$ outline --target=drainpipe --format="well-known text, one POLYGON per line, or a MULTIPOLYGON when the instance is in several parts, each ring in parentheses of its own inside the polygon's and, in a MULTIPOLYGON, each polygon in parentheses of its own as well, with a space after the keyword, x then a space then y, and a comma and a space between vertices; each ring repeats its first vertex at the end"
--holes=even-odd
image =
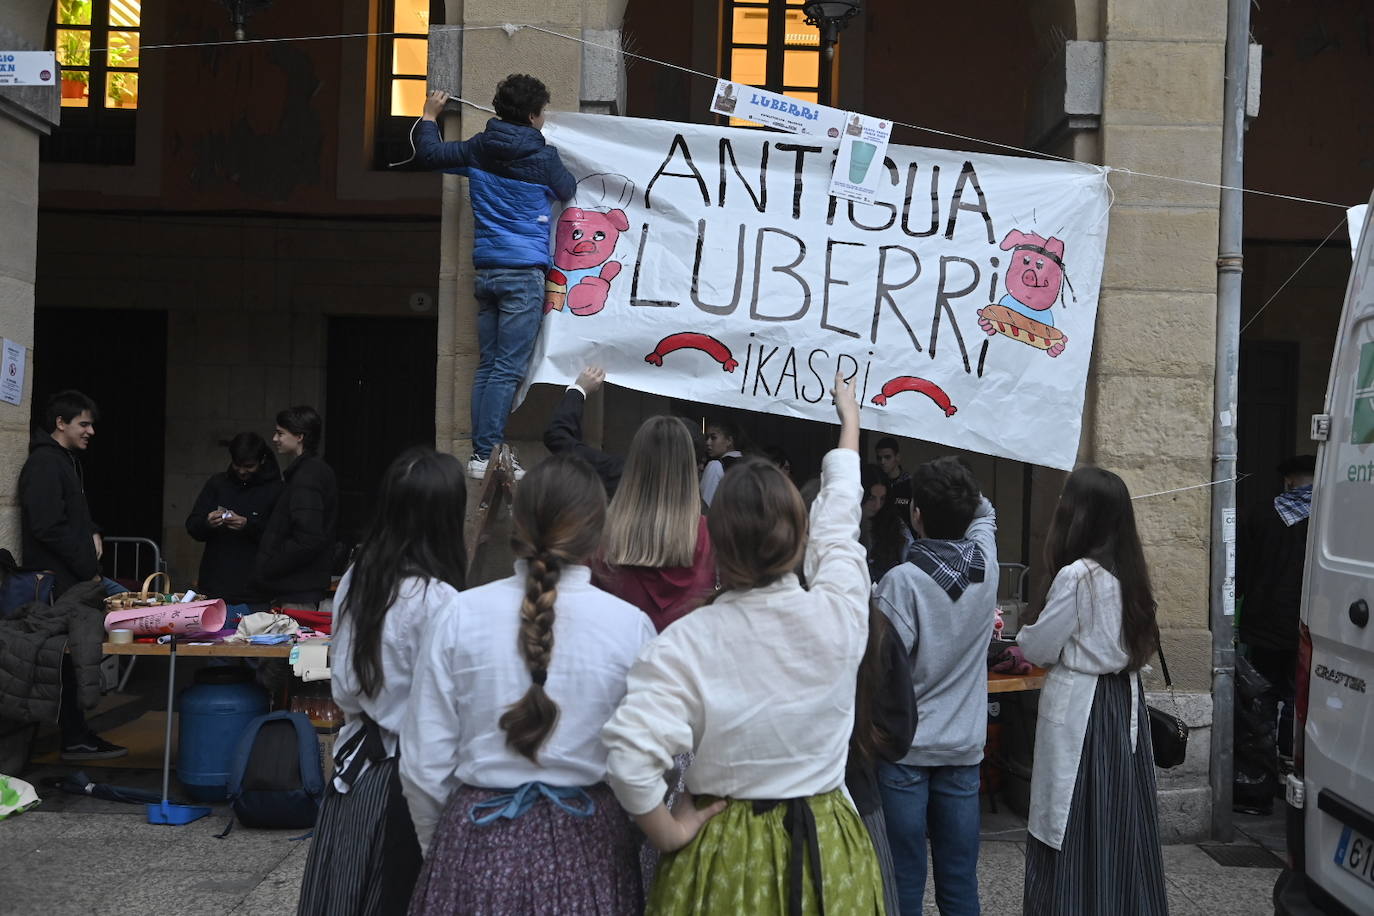
MULTIPOLYGON (((1235 689, 1234 605, 1236 421, 1243 256, 1243 200, 1241 191, 1222 189, 1220 194, 1213 444, 1213 480, 1228 481, 1212 486, 1210 581, 1210 626, 1212 634, 1212 688, 1213 708, 1209 767, 1212 799, 1211 839, 1230 842, 1234 833, 1232 805, 1234 693, 1235 689)), ((1243 149, 1248 81, 1250 0, 1228 0, 1224 95, 1221 182, 1226 188, 1239 189, 1243 184, 1243 149)))
MULTIPOLYGON (((437 301, 439 345, 442 351, 452 354, 450 371, 445 372, 442 359, 436 378, 436 404, 449 406, 448 416, 436 416, 436 448, 442 452, 455 453, 460 451, 456 441, 467 404, 455 398, 456 380, 462 373, 457 334, 459 298, 459 276, 462 268, 460 244, 463 197, 460 176, 445 173, 442 177, 440 241, 437 301)), ((450 30, 430 33, 427 90, 443 89, 454 95, 462 94, 463 31, 450 30)), ((459 131, 463 112, 450 107, 440 114, 438 119, 443 135, 452 139, 459 131)), ((446 0, 445 24, 460 25, 464 22, 464 0, 446 0)))

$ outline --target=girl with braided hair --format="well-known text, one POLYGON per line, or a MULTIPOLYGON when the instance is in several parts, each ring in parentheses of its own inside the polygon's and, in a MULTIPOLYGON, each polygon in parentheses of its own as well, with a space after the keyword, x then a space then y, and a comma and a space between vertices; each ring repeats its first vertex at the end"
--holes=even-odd
POLYGON ((540 462, 518 485, 513 506, 513 548, 519 559, 512 577, 465 591, 430 631, 401 733, 401 777, 425 860, 409 910, 415 916, 477 912, 488 914, 579 913, 634 916, 642 911, 643 897, 638 866, 639 836, 605 784, 606 754, 598 733, 624 696, 627 672, 641 648, 655 635, 652 623, 639 609, 592 586, 587 561, 599 548, 606 511, 605 489, 589 464, 568 454, 540 462))
POLYGON ((624 700, 602 732, 611 788, 662 856, 646 909, 655 916, 760 914, 882 916, 884 904, 879 866, 869 834, 843 788, 850 735, 854 724, 857 674, 868 643, 870 581, 864 549, 858 540, 860 517, 859 410, 852 383, 836 375, 834 392, 841 428, 838 447, 824 458, 821 488, 808 517, 800 493, 779 467, 762 459, 742 459, 722 479, 708 524, 723 590, 713 602, 677 620, 644 649, 631 671, 624 700), (676 754, 695 752, 684 791, 672 813, 663 803, 663 776, 676 754), (794 570, 803 557, 808 589, 803 589, 794 570), (703 826, 689 817, 720 812, 703 826))

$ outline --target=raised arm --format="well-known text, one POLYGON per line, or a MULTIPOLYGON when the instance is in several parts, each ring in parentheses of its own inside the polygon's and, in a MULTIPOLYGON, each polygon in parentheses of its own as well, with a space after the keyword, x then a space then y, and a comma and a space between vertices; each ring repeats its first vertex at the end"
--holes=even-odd
POLYGON ((810 591, 830 591, 861 610, 866 621, 867 601, 871 586, 865 550, 859 540, 862 490, 858 454, 859 422, 853 382, 836 373, 834 393, 841 428, 837 448, 828 453, 823 460, 820 491, 811 508, 810 529, 803 569, 810 591))
POLYGON ((588 462, 597 471, 609 493, 617 486, 624 467, 624 458, 608 454, 585 443, 582 434, 582 416, 586 398, 599 388, 605 374, 603 370, 588 366, 568 389, 552 415, 543 436, 544 445, 554 454, 568 452, 588 462))
POLYGON ((471 141, 443 141, 437 123, 437 117, 451 96, 442 91, 430 92, 425 101, 421 120, 414 130, 416 162, 430 169, 452 169, 466 166, 470 163, 471 141))

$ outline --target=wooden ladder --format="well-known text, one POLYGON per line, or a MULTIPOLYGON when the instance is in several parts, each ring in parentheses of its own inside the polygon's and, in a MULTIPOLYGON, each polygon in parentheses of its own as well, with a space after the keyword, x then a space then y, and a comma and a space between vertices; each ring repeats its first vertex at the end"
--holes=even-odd
POLYGON ((513 500, 513 490, 515 485, 513 457, 508 445, 503 443, 493 450, 481 485, 479 502, 474 520, 474 531, 468 546, 467 569, 470 573, 474 570, 481 551, 490 538, 490 527, 492 520, 500 510, 503 504, 513 500))

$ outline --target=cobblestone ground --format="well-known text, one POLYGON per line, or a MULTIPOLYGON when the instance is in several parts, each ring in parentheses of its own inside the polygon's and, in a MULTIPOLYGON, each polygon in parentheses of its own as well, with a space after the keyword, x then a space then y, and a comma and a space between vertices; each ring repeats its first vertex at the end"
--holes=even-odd
MULTIPOLYGON (((263 831, 236 826, 226 839, 215 839, 227 820, 227 809, 219 807, 212 816, 182 827, 149 825, 140 807, 58 795, 27 814, 0 823, 0 912, 8 916, 59 916, 171 914, 265 916, 293 914, 309 841, 293 840, 296 831, 263 831)), ((1165 847, 1165 867, 1173 916, 1269 913, 1276 868, 1224 868, 1195 845, 1165 847)), ((1025 836, 1023 823, 1009 815, 986 815, 979 879, 983 912, 991 916, 1020 913, 1025 836)), ((1253 845, 1281 837, 1272 820, 1246 819, 1240 843, 1253 845)), ((136 785, 156 780, 156 772, 107 770, 110 781, 136 785)), ((928 889, 926 913, 937 913, 928 889)), ((44 768, 28 774, 34 779, 55 768, 44 768)))

